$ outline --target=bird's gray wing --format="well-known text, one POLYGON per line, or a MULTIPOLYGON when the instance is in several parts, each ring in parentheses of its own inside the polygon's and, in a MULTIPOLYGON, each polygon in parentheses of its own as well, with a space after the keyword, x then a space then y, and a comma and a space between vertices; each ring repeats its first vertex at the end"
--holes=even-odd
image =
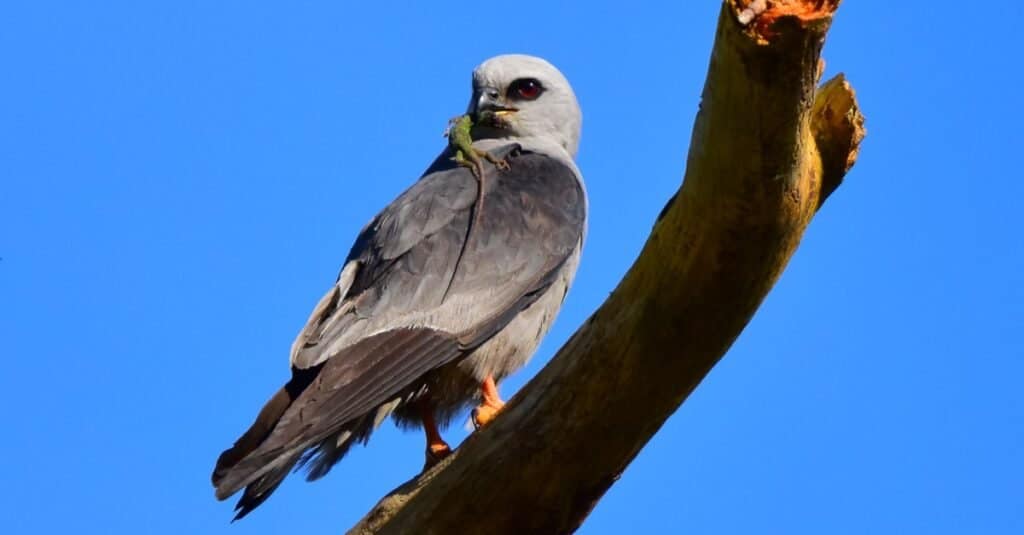
POLYGON ((426 373, 468 353, 502 329, 513 318, 543 294, 582 239, 585 222, 585 197, 575 171, 555 159, 510 145, 494 152, 509 159, 511 170, 499 173, 491 164, 486 167, 482 203, 478 203, 477 180, 467 168, 450 165, 436 166, 374 219, 359 236, 348 258, 359 266, 343 295, 325 297, 321 312, 304 331, 308 338, 292 357, 295 369, 317 370, 315 377, 292 401, 260 444, 219 474, 218 495, 226 496, 276 468, 375 408, 409 391, 426 373))

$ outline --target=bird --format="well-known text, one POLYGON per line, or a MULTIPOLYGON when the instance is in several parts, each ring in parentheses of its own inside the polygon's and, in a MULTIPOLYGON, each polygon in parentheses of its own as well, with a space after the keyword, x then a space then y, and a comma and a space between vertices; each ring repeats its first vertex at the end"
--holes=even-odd
POLYGON ((426 437, 426 467, 452 453, 438 430, 468 409, 475 427, 491 423, 503 407, 497 384, 528 362, 562 305, 577 268, 586 231, 587 197, 582 176, 575 162, 583 119, 575 93, 564 75, 549 62, 538 57, 511 53, 489 58, 472 71, 472 94, 466 114, 472 119, 472 153, 487 154, 472 168, 456 158, 456 148, 449 144, 420 177, 367 224, 358 235, 335 282, 315 306, 290 349, 290 379, 266 402, 249 429, 218 457, 212 476, 216 499, 223 500, 243 491, 235 509, 237 521, 265 502, 290 472, 305 469, 309 481, 324 477, 355 443, 365 444, 374 430, 389 416, 403 428, 422 426, 426 437))

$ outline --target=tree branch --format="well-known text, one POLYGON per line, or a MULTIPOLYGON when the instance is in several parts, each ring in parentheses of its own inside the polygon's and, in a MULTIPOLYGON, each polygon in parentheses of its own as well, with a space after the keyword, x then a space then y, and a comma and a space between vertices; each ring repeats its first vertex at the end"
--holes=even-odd
POLYGON ((700 110, 695 123, 684 183, 658 220, 639 258, 602 307, 577 331, 552 361, 510 401, 500 416, 486 428, 470 436, 451 457, 390 493, 349 534, 569 533, 575 530, 639 451, 730 347, 781 273, 815 212, 853 164, 865 129, 851 87, 841 76, 815 90, 820 73, 819 55, 838 0, 727 0, 723 4, 700 110))

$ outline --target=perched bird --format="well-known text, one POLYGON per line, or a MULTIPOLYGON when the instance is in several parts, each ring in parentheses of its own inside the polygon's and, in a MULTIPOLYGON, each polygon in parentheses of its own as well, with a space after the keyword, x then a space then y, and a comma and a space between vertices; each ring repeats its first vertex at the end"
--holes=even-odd
POLYGON ((223 500, 244 488, 235 519, 242 518, 265 500, 293 468, 306 467, 309 481, 324 476, 356 442, 364 442, 389 414, 401 425, 422 425, 426 433, 428 465, 451 453, 437 427, 473 405, 472 419, 478 427, 491 421, 503 405, 496 384, 526 363, 553 322, 576 270, 585 230, 587 204, 583 181, 574 161, 580 135, 581 115, 576 98, 565 77, 544 59, 523 55, 504 55, 487 60, 474 70, 469 115, 472 150, 463 156, 457 142, 449 144, 418 181, 385 208, 359 234, 335 283, 321 299, 290 349, 291 378, 263 407, 252 426, 218 458, 212 477, 218 499, 223 500))

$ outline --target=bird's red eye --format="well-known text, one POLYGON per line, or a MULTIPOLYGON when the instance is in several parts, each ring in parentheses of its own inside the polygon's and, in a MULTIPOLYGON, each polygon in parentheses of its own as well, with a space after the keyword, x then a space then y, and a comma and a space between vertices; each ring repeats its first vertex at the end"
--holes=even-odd
POLYGON ((515 100, 526 100, 528 101, 537 99, 545 89, 538 80, 530 78, 525 78, 516 80, 509 86, 508 97, 515 100))

